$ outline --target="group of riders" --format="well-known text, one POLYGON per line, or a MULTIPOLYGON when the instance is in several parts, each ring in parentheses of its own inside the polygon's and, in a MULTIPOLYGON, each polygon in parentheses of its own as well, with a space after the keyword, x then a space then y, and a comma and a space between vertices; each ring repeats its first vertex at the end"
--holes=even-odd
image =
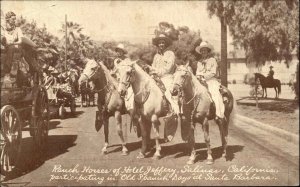
MULTIPOLYGON (((5 24, 1 24, 1 52, 5 50, 5 58, 1 64, 1 78, 4 83, 13 83, 16 81, 16 77, 21 64, 25 64, 26 68, 26 61, 22 55, 22 52, 18 46, 22 42, 21 39, 23 36, 21 29, 16 26, 16 15, 12 12, 8 12, 5 16, 5 24)), ((166 90, 165 95, 172 107, 174 113, 179 114, 180 110, 178 103, 174 101, 170 93, 172 78, 176 68, 176 54, 169 48, 172 44, 172 41, 165 32, 153 38, 153 43, 157 48, 157 52, 154 56, 152 66, 149 66, 150 69, 149 74, 155 79, 161 79, 166 90)), ((220 91, 220 83, 217 77, 217 70, 218 64, 216 60, 213 56, 213 46, 207 42, 203 41, 194 50, 202 56, 201 60, 197 62, 197 66, 196 75, 200 82, 206 84, 211 95, 211 98, 215 105, 217 118, 224 118, 224 100, 220 91)), ((62 84, 67 82, 71 72, 76 73, 79 77, 80 71, 71 64, 65 71, 59 71, 55 68, 46 64, 42 67, 43 81, 46 86, 54 83, 62 84)), ((110 68, 111 74, 118 80, 119 78, 118 67, 130 59, 126 56, 128 53, 123 44, 119 44, 116 48, 117 57, 113 62, 112 68, 110 68)), ((81 59, 85 65, 88 61, 95 60, 86 57, 85 53, 81 54, 81 59)), ((133 101, 129 97, 126 107, 132 107, 133 101)), ((268 77, 273 78, 274 72, 272 66, 268 77)), ((132 90, 129 90, 127 95, 132 95, 132 90)))

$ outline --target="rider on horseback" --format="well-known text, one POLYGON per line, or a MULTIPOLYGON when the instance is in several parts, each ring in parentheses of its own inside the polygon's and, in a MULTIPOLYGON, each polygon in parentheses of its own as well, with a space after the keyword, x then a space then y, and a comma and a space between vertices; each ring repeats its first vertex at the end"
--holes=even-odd
MULTIPOLYGON (((152 67, 150 70, 150 76, 151 74, 154 79, 161 79, 164 85, 166 90, 164 94, 166 98, 170 103, 173 110, 171 116, 175 114, 180 114, 179 106, 177 102, 173 99, 170 92, 172 84, 173 78, 173 74, 175 71, 176 66, 175 61, 175 56, 174 52, 167 48, 172 44, 172 40, 164 34, 160 34, 160 35, 153 39, 153 43, 157 48, 158 49, 156 54, 155 55, 153 60, 152 67)), ((156 81, 160 83, 160 80, 156 81)))
POLYGON ((200 54, 201 54, 202 58, 197 64, 197 68, 196 75, 199 80, 203 83, 204 81, 207 85, 208 89, 211 94, 212 99, 216 107, 216 116, 221 119, 225 118, 224 117, 224 115, 225 107, 223 101, 222 96, 219 90, 221 85, 218 81, 216 77, 217 69, 217 63, 216 59, 212 56, 212 46, 206 42, 202 42, 200 45, 195 48, 195 51, 200 54))
POLYGON ((274 75, 273 66, 268 67, 270 68, 270 69, 269 73, 267 77, 270 81, 271 83, 274 79, 274 75))

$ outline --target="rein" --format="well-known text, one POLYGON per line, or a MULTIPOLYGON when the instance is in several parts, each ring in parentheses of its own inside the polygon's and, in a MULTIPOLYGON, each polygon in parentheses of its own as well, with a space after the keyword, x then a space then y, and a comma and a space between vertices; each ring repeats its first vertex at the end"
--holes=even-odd
MULTIPOLYGON (((137 98, 135 97, 141 94, 145 92, 142 92, 145 90, 145 86, 139 90, 134 96, 134 100, 136 104, 141 105, 142 105, 148 100, 150 93, 150 91, 146 92, 146 95, 144 99, 141 103, 137 102, 135 98, 137 98)), ((126 82, 119 82, 122 84, 127 88, 125 89, 128 89, 130 85, 130 81, 129 81, 134 71, 133 72, 133 68, 130 74, 130 76, 126 82)), ((131 97, 130 95, 129 99, 131 97)))

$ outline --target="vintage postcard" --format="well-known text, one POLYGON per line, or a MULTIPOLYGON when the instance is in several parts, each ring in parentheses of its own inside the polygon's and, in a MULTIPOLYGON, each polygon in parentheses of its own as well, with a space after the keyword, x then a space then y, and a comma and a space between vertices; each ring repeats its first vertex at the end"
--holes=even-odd
POLYGON ((187 1, 94 1, 50 0, 40 1, 2 0, 1 5, 1 158, 1 186, 230 186, 299 185, 299 0, 276 1, 237 1, 233 0, 187 1))

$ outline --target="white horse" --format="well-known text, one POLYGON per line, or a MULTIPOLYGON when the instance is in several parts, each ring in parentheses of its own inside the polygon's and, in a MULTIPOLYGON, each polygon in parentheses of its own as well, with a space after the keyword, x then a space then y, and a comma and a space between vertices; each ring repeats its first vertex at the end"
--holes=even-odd
POLYGON ((159 118, 167 115, 167 114, 170 109, 170 105, 163 93, 152 78, 137 64, 134 62, 128 62, 119 66, 120 78, 118 89, 118 92, 122 95, 120 96, 125 96, 130 84, 133 89, 136 111, 139 116, 139 121, 141 129, 142 137, 142 144, 141 151, 137 158, 144 158, 146 153, 148 143, 150 140, 151 125, 155 135, 156 151, 153 158, 158 160, 161 156, 161 146, 159 142, 159 127, 160 123, 159 118))

